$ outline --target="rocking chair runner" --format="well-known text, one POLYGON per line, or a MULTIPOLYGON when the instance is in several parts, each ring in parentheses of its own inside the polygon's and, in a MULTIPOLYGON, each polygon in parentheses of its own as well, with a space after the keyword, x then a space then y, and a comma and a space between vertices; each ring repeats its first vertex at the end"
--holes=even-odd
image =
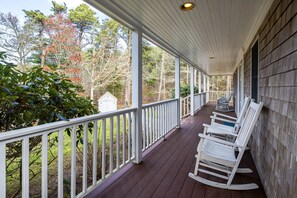
POLYGON ((253 171, 248 168, 238 168, 239 164, 241 160, 248 142, 257 120, 263 105, 263 103, 257 104, 252 101, 248 108, 245 118, 234 143, 213 137, 203 134, 198 134, 201 138, 197 148, 196 163, 194 173, 189 173, 189 177, 190 177, 204 184, 211 186, 225 189, 238 190, 247 190, 254 189, 258 188, 258 185, 254 183, 246 184, 232 184, 233 179, 236 173, 250 173, 253 171), (227 180, 226 184, 214 181, 209 180, 198 175, 199 172, 204 173, 223 179, 227 180), (236 158, 235 152, 238 149, 239 152, 236 158))

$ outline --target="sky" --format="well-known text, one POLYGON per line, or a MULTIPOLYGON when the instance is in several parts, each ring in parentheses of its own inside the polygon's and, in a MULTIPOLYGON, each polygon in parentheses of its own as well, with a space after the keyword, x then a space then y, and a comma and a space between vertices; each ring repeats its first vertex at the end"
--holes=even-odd
MULTIPOLYGON (((21 24, 24 23, 25 19, 25 15, 23 11, 21 10, 39 10, 46 15, 52 14, 51 13, 50 9, 52 6, 52 0, 0 0, 0 12, 4 13, 8 13, 10 12, 15 16, 17 16, 21 24)), ((56 0, 54 1, 61 4, 65 2, 67 6, 68 10, 76 8, 79 5, 86 2, 80 0, 56 0)), ((106 15, 95 9, 90 6, 97 14, 96 15, 99 19, 100 20, 107 18, 108 18, 106 15)), ((124 45, 123 42, 120 41, 120 45, 124 45)))
MULTIPOLYGON (((39 10, 45 14, 47 15, 51 13, 50 9, 52 6, 52 1, 50 0, 0 0, 0 12, 5 13, 11 12, 14 15, 18 17, 21 22, 25 21, 24 20, 24 16, 23 9, 28 10, 39 10)), ((83 3, 85 3, 81 0, 54 0, 58 3, 63 3, 65 2, 68 8, 68 9, 72 9, 83 3)), ((108 17, 99 11, 94 9, 94 10, 99 18, 100 19, 106 18, 108 17)))

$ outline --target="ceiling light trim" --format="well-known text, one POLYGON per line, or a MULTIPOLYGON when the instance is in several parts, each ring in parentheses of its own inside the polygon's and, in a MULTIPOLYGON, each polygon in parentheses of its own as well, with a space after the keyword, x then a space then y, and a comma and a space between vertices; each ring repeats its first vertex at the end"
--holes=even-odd
POLYGON ((196 5, 192 2, 187 2, 183 3, 181 6, 180 4, 180 9, 183 11, 188 11, 192 10, 195 6, 196 5))

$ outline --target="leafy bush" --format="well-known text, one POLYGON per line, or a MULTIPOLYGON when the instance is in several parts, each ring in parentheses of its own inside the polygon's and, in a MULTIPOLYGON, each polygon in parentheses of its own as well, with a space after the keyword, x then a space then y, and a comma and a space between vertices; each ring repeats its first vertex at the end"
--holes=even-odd
MULTIPOLYGON (((190 85, 188 84, 183 84, 185 85, 181 85, 180 88, 180 95, 181 97, 185 97, 190 95, 190 85)), ((194 86, 194 93, 198 93, 198 87, 194 86)), ((172 92, 172 98, 175 98, 175 89, 173 89, 172 92)))
POLYGON ((60 120, 66 120, 70 118, 78 117, 95 113, 96 111, 91 102, 91 101, 78 95, 78 93, 82 91, 81 87, 74 84, 64 76, 54 71, 46 71, 40 67, 33 67, 30 71, 30 73, 24 73, 18 70, 15 65, 4 60, 5 55, 2 51, 0 54, 0 71, 1 75, 0 84, 0 132, 48 123, 60 120))
MULTIPOLYGON (((28 74, 18 70, 14 64, 6 62, 4 53, 0 51, 0 71, 1 75, 0 84, 0 132, 48 123, 60 120, 65 120, 95 113, 96 111, 90 100, 78 95, 82 90, 81 87, 74 84, 64 76, 50 69, 47 71, 40 67, 33 67, 28 74)), ((22 191, 21 183, 22 167, 20 162, 22 155, 22 145, 20 141, 6 145, 11 149, 7 149, 6 158, 7 167, 6 167, 8 187, 9 187, 8 193, 10 197, 15 197, 22 191), (18 177, 19 182, 16 181, 18 177)), ((41 162, 41 136, 30 138, 30 160, 29 164, 30 174, 30 181, 36 177, 40 182, 41 162)), ((56 135, 49 137, 48 143, 49 157, 48 163, 51 164, 57 157, 57 153, 55 150, 57 140, 56 135)), ((77 132, 77 144, 82 141, 82 137, 83 126, 79 125, 77 132)), ((70 137, 70 129, 66 129, 70 137)))

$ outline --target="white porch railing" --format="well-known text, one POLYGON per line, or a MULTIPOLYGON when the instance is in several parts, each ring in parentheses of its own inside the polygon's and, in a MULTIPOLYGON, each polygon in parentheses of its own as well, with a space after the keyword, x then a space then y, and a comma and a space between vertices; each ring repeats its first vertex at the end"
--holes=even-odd
POLYGON ((191 111, 191 96, 190 95, 183 98, 182 97, 180 98, 181 104, 181 118, 183 118, 189 115, 190 115, 191 111))
MULTIPOLYGON (((30 197, 30 189, 33 185, 30 182, 31 176, 32 154, 34 150, 30 141, 38 139, 38 144, 41 148, 39 169, 41 173, 40 184, 40 197, 47 197, 51 195, 49 185, 53 180, 57 182, 57 190, 53 196, 64 197, 66 192, 70 197, 80 197, 84 195, 109 177, 114 174, 135 158, 135 136, 133 128, 135 125, 136 108, 130 108, 111 112, 103 113, 47 124, 1 133, 0 134, 0 193, 2 198, 10 195, 11 193, 7 187, 7 169, 8 163, 6 162, 10 149, 18 144, 19 146, 21 175, 19 179, 21 184, 22 197, 30 197), (54 139, 57 161, 53 166, 48 162, 50 161, 49 150, 53 149, 53 141, 54 139), (54 179, 49 177, 50 170, 56 170, 57 173, 54 179), (69 189, 65 192, 65 179, 70 180, 69 189), (77 134, 81 134, 80 138, 77 134)), ((177 99, 174 99, 150 104, 147 104, 142 107, 143 136, 142 149, 144 151, 157 141, 163 137, 177 125, 177 108, 179 104, 177 99)))
MULTIPOLYGON (((194 112, 196 112, 204 105, 208 102, 207 99, 207 92, 202 92, 204 93, 198 93, 194 95, 194 112)), ((191 111, 191 99, 190 95, 183 98, 181 98, 181 118, 183 118, 189 115, 190 115, 191 111)))
POLYGON ((202 107, 207 103, 206 98, 206 92, 202 92, 204 93, 196 94, 194 96, 194 112, 196 112, 202 108, 200 107, 202 107))
POLYGON ((50 140, 57 138, 57 156, 58 160, 57 165, 57 183, 58 189, 56 193, 58 197, 64 197, 64 182, 66 174, 71 176, 70 181, 71 182, 69 196, 74 197, 84 195, 94 187, 116 172, 125 165, 134 159, 133 145, 135 140, 135 134, 132 134, 132 127, 135 114, 136 108, 130 108, 112 112, 104 113, 77 118, 66 121, 62 121, 11 131, 0 134, 0 191, 1 197, 9 196, 7 192, 6 182, 7 172, 6 156, 11 147, 17 143, 21 143, 21 175, 22 197, 30 197, 30 188, 29 190, 30 178, 30 165, 31 161, 30 156, 34 150, 32 149, 31 144, 32 139, 39 138, 42 150, 41 156, 41 197, 48 197, 49 193, 48 181, 49 169, 49 158, 48 153, 50 140), (81 148, 82 152, 82 167, 78 168, 80 164, 77 164, 78 156, 78 149, 77 147, 78 141, 82 141, 81 148), (82 178, 81 186, 77 187, 77 179, 82 178), (66 153, 65 149, 67 145, 71 148, 70 152, 66 153), (78 139, 77 134, 82 133, 82 139, 78 139), (71 159, 71 164, 65 161, 71 159), (71 170, 64 170, 66 166, 71 170), (67 135, 67 130, 71 133, 67 135))
POLYGON ((144 151, 150 147, 153 144, 159 140, 163 137, 174 128, 177 126, 177 110, 178 100, 176 99, 171 99, 173 100, 169 100, 148 104, 144 105, 142 108, 142 116, 143 138, 143 145, 142 150, 144 151))

